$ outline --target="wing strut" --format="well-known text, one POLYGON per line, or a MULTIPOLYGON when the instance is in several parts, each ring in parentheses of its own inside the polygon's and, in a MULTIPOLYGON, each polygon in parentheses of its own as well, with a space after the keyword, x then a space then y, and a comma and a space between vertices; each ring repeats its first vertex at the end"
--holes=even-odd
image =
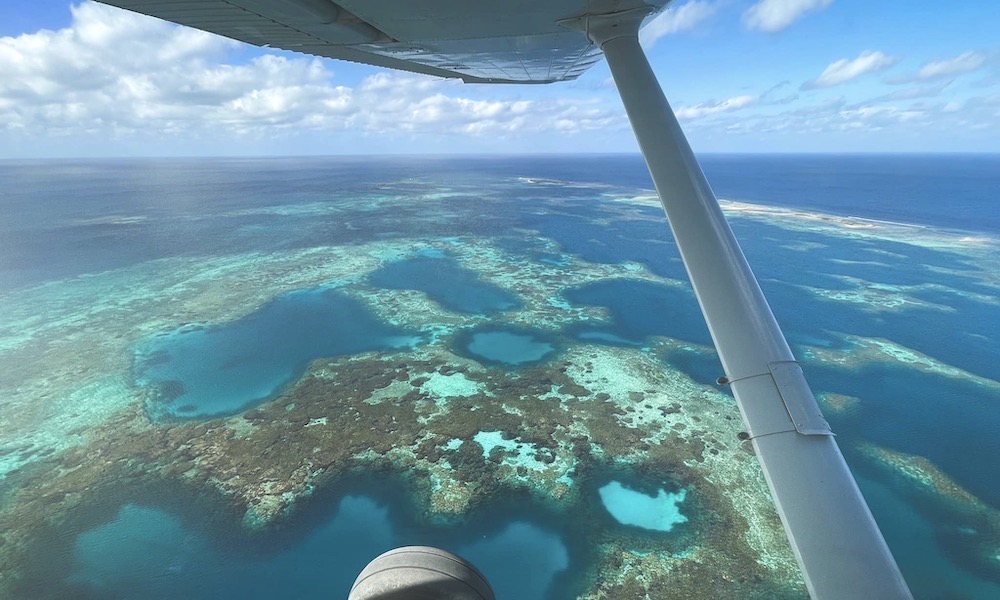
POLYGON ((912 598, 904 580, 781 331, 662 90, 638 42, 637 31, 650 10, 643 8, 610 14, 588 15, 561 23, 582 32, 603 50, 672 230, 726 374, 719 382, 730 384, 812 599, 881 599, 912 598))

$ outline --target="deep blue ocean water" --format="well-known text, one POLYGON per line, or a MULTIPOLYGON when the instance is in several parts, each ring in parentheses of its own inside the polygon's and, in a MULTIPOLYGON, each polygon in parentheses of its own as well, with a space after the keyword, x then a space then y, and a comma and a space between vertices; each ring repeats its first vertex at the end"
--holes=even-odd
MULTIPOLYGON (((50 282, 178 257, 200 258, 419 237, 479 236, 527 261, 564 265, 560 251, 598 264, 640 263, 658 276, 685 277, 659 208, 604 201, 602 193, 627 197, 649 193, 650 181, 638 156, 579 157, 247 159, 0 162, 0 298, 50 282), (386 197, 424 197, 450 191, 428 203, 386 201, 386 197)), ((814 391, 860 397, 856 411, 828 415, 853 467, 862 463, 849 449, 857 440, 924 457, 987 505, 1000 510, 1000 396, 972 376, 995 380, 1000 358, 1000 246, 1000 156, 704 156, 702 165, 720 198, 826 214, 912 224, 913 240, 863 237, 734 216, 732 225, 797 355, 806 357, 809 347, 852 355, 853 345, 844 336, 891 341, 970 375, 948 376, 894 362, 832 363, 802 359, 814 391), (897 311, 877 306, 882 292, 901 294, 914 302, 897 311), (939 231, 942 238, 983 237, 982 246, 930 245, 939 231), (868 300, 850 303, 835 298, 860 289, 873 292, 868 300)), ((101 594, 134 597, 264 597, 269 591, 294 589, 303 597, 317 597, 347 582, 368 557, 408 538, 406 520, 392 517, 381 496, 346 494, 298 545, 268 556, 230 560, 166 507, 124 503, 103 524, 78 535, 71 560, 70 581, 101 594), (333 541, 359 522, 366 523, 365 547, 352 555, 333 541), (345 565, 336 575, 327 571, 330 560, 345 565)), ((134 381, 161 394, 152 416, 192 418, 235 413, 268 398, 297 377, 312 358, 373 350, 398 351, 427 340, 377 320, 355 302, 331 289, 294 291, 229 324, 179 328, 135 340, 134 381)), ((1000 588, 961 560, 964 534, 976 524, 920 501, 897 483, 865 470, 859 481, 917 597, 992 598, 1000 588)), ((594 344, 640 346, 653 335, 705 346, 711 341, 689 290, 634 279, 624 276, 572 289, 560 301, 608 310, 605 324, 566 323, 564 337, 594 344)), ((516 563, 494 560, 488 575, 512 598, 546 597, 549 583, 573 564, 572 533, 563 526, 546 528, 539 515, 506 516, 484 528, 481 541, 440 533, 440 540, 480 560, 516 554, 509 547, 542 549, 544 569, 530 579, 516 563)), ((478 316, 498 315, 522 306, 516 293, 488 284, 444 256, 428 255, 389 263, 368 277, 370 287, 420 290, 447 310, 478 316)), ((518 368, 517 356, 552 361, 559 342, 537 332, 485 326, 456 335, 456 352, 496 365, 518 368)), ((722 373, 713 355, 681 352, 666 358, 668 364, 707 384, 722 373)))

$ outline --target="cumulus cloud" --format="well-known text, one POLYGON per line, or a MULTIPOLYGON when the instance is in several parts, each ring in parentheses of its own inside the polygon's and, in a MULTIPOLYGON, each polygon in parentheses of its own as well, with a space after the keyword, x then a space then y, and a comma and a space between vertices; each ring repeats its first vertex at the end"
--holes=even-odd
POLYGON ((828 140, 844 132, 853 132, 857 134, 882 130, 906 123, 911 126, 925 114, 920 111, 899 109, 895 107, 861 106, 847 106, 843 98, 831 98, 793 110, 776 113, 765 113, 742 115, 725 115, 721 121, 714 124, 715 129, 724 128, 729 135, 747 135, 756 137, 765 134, 775 134, 797 138, 819 134, 826 135, 828 140))
POLYGON ((684 107, 679 108, 676 112, 677 118, 691 120, 738 110, 748 107, 755 104, 759 101, 759 97, 750 95, 741 95, 717 102, 702 103, 694 106, 684 107))
POLYGON ((872 51, 866 50, 854 59, 840 59, 827 66, 819 77, 802 85, 802 89, 810 89, 835 86, 850 81, 868 73, 881 71, 899 62, 897 58, 886 55, 879 51, 872 51))
POLYGON ((450 95, 443 92, 462 84, 402 73, 380 73, 365 79, 354 91, 358 98, 356 104, 369 106, 368 110, 357 112, 355 123, 366 131, 376 133, 456 133, 472 135, 501 135, 550 131, 569 133, 596 130, 619 125, 624 126, 624 118, 619 112, 605 109, 595 103, 562 99, 522 100, 476 99, 450 95))
MULTIPOLYGON (((73 7, 71 27, 0 39, 0 128, 39 138, 88 135, 116 137, 143 136, 180 136, 188 139, 289 134, 312 131, 351 131, 362 135, 419 132, 469 135, 505 135, 543 131, 570 133, 625 125, 619 110, 589 99, 481 99, 470 96, 480 90, 453 81, 399 73, 377 73, 352 86, 336 85, 331 60, 266 54, 237 65, 224 61, 237 42, 106 6, 87 2, 73 7)), ((495 96, 502 90, 494 87, 488 92, 495 96)))
POLYGON ((832 4, 833 0, 760 0, 743 12, 743 23, 749 29, 770 32, 775 32, 785 29, 807 13, 824 9, 832 4))
POLYGON ((804 94, 795 100, 783 98, 784 81, 755 96, 738 96, 717 102, 708 102, 681 107, 676 113, 683 118, 685 132, 703 144, 708 140, 724 148, 759 149, 759 141, 766 138, 771 145, 785 143, 791 148, 825 151, 910 151, 915 148, 958 150, 973 148, 988 150, 995 146, 995 132, 1000 125, 1000 94, 987 95, 955 101, 941 93, 950 82, 946 80, 900 89, 895 93, 849 102, 846 97, 826 94, 804 94), (922 140, 935 140, 932 146, 921 145, 922 140))
POLYGON ((709 18, 717 11, 718 7, 716 3, 700 0, 692 0, 677 6, 671 5, 643 28, 640 33, 640 40, 645 47, 651 47, 658 40, 667 35, 683 31, 691 30, 709 18))
POLYGON ((955 150, 972 147, 991 148, 997 126, 1000 121, 1000 95, 974 97, 961 102, 929 101, 921 102, 874 100, 849 104, 842 98, 830 98, 778 112, 762 111, 748 111, 744 113, 723 113, 709 123, 696 121, 685 125, 685 130, 698 131, 714 133, 724 131, 736 144, 742 135, 747 140, 756 140, 765 134, 796 141, 796 146, 828 151, 832 149, 857 150, 859 141, 865 142, 867 150, 896 152, 913 150, 912 141, 929 138, 938 140, 933 148, 955 150))

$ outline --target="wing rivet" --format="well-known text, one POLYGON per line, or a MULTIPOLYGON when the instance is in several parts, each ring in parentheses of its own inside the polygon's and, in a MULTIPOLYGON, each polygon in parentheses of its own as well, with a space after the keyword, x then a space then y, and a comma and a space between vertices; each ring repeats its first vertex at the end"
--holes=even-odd
POLYGON ((720 376, 717 380, 716 383, 719 385, 726 385, 730 383, 730 381, 728 377, 724 376, 720 376))
POLYGON ((750 439, 750 435, 749 433, 744 431, 737 434, 737 438, 742 441, 745 441, 750 439))

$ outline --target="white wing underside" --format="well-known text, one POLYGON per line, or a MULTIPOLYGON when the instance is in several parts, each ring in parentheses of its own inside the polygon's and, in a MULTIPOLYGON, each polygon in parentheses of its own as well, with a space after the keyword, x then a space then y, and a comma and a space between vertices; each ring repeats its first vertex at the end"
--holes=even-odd
POLYGON ((584 15, 621 11, 646 6, 659 10, 671 0, 338 0, 138 0, 98 0, 105 3, 252 44, 349 61, 479 83, 547 83, 574 79, 601 59, 601 51, 582 34, 559 25, 559 21, 584 15))

